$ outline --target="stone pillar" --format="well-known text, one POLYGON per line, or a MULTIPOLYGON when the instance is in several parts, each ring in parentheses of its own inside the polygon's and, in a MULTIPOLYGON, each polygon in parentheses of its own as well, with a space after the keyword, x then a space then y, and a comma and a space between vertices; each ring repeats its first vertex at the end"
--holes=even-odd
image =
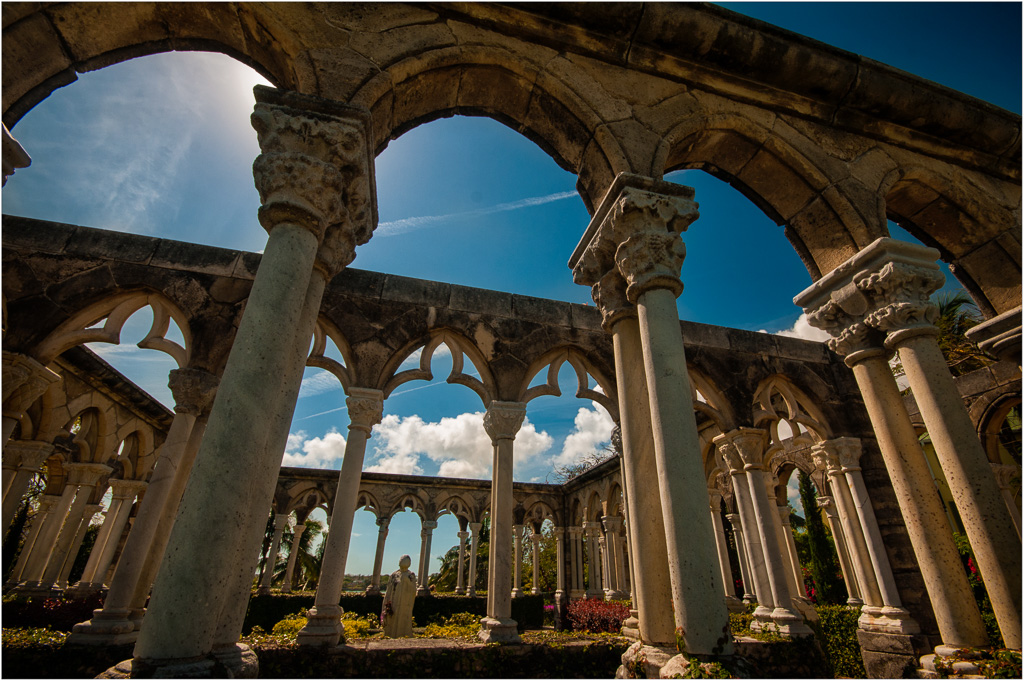
POLYGON ((62 497, 55 495, 44 494, 39 499, 39 505, 35 514, 31 521, 29 530, 14 568, 4 587, 5 591, 11 590, 19 584, 33 553, 38 550, 36 544, 42 527, 47 524, 48 519, 62 497))
POLYGON ((565 597, 566 592, 565 583, 565 569, 566 571, 564 546, 565 534, 565 528, 561 527, 556 527, 553 534, 556 544, 556 602, 565 597))
POLYGON ((625 598, 624 569, 621 551, 620 533, 622 526, 622 518, 618 516, 603 516, 602 521, 605 533, 605 541, 607 556, 607 569, 609 589, 608 598, 618 600, 625 598))
POLYGON ((817 496, 817 505, 825 511, 836 548, 848 595, 847 604, 857 607, 861 607, 864 603, 860 596, 860 591, 845 537, 834 501, 831 496, 817 496))
POLYGON ((378 517, 376 523, 379 528, 374 563, 373 573, 370 584, 367 589, 367 594, 376 594, 380 593, 380 582, 383 557, 390 519, 378 517))
POLYGON ((34 402, 54 383, 60 380, 59 375, 44 366, 34 359, 25 355, 4 350, 2 354, 2 433, 4 450, 17 424, 34 402))
POLYGON ((465 581, 465 565, 464 565, 466 550, 466 541, 470 535, 469 531, 461 530, 456 534, 459 540, 458 548, 457 579, 455 594, 462 595, 466 594, 465 581))
MULTIPOLYGON (((31 162, 31 158, 20 144, 10 133, 6 125, 2 124, 2 186, 5 186, 7 178, 14 173, 16 169, 28 167, 31 162)), ((6 382, 6 375, 3 380, 6 382)))
POLYGON ((581 529, 575 526, 571 526, 566 529, 569 545, 569 596, 573 599, 581 598, 580 583, 578 575, 578 568, 581 558, 578 543, 578 536, 581 529))
POLYGON ((284 530, 289 526, 289 514, 276 514, 274 520, 274 532, 271 544, 266 560, 262 576, 258 590, 258 594, 263 595, 270 594, 273 576, 278 556, 281 540, 284 530))
POLYGON ((944 284, 944 277, 935 261, 939 256, 938 250, 887 239, 878 239, 858 255, 861 266, 854 283, 859 293, 868 299, 871 309, 864 321, 886 334, 885 347, 897 351, 972 547, 1006 646, 1010 648, 1021 648, 1021 596, 1022 544, 1000 494, 988 460, 936 340, 938 330, 933 323, 939 310, 928 298, 944 284))
POLYGON ((637 307, 644 364, 652 420, 651 425, 664 524, 676 631, 682 629, 683 644, 690 655, 732 654, 731 641, 720 642, 728 621, 714 546, 714 534, 708 515, 702 456, 693 411, 693 404, 676 301, 683 287, 678 275, 686 252, 680 235, 698 216, 693 189, 622 172, 613 182, 570 261, 577 283, 596 285, 614 266, 626 282, 626 298, 637 307))
POLYGON ((603 596, 601 588, 601 574, 602 552, 597 540, 600 532, 600 523, 588 521, 583 523, 583 530, 587 543, 587 565, 588 569, 586 594, 586 598, 598 598, 603 596))
POLYGON ((541 531, 536 527, 534 527, 531 534, 532 552, 532 574, 531 578, 532 584, 531 593, 538 596, 541 592, 540 585, 540 551, 541 531))
POLYGON ((746 591, 752 591, 758 604, 753 614, 755 619, 754 625, 761 627, 772 626, 772 613, 775 608, 775 601, 768 577, 766 562, 766 552, 761 539, 762 535, 751 498, 751 487, 748 481, 743 460, 732 439, 743 431, 733 431, 714 438, 713 443, 724 465, 729 471, 736 502, 736 506, 742 521, 742 536, 752 584, 746 591))
POLYGON ((479 532, 483 523, 468 523, 471 534, 471 548, 469 562, 468 595, 472 597, 476 597, 477 568, 477 558, 479 546, 479 532))
POLYGON ((601 577, 599 581, 599 587, 607 601, 610 597, 609 595, 612 588, 611 576, 609 572, 609 548, 607 540, 604 534, 599 529, 596 539, 600 556, 601 577))
POLYGON ((294 572, 299 551, 300 543, 306 529, 305 518, 297 517, 292 539, 289 551, 289 555, 283 582, 281 589, 282 593, 291 593, 294 579, 294 572))
POLYGON ((731 562, 729 558, 725 534, 721 519, 721 491, 709 487, 708 492, 710 503, 710 513, 713 527, 715 532, 714 536, 719 560, 719 564, 722 575, 723 589, 727 607, 731 610, 736 609, 740 604, 734 593, 734 586, 732 576, 731 562))
POLYGON ((68 578, 79 553, 87 531, 95 514, 103 509, 101 504, 87 504, 85 509, 77 531, 67 553, 56 583, 57 589, 66 590, 68 587, 68 578))
POLYGON ((514 575, 513 588, 511 592, 511 597, 515 598, 522 595, 522 543, 526 525, 513 525, 514 551, 514 575))
POLYGON ((40 441, 21 441, 9 441, 3 450, 4 484, 2 513, 3 531, 6 532, 19 508, 33 476, 40 473, 43 465, 54 449, 53 444, 40 441), (8 480, 8 470, 12 471, 8 480), (11 465, 8 469, 8 461, 11 465))
MULTIPOLYGON (((327 538, 314 607, 307 613, 308 621, 296 638, 299 645, 337 645, 344 630, 341 621, 342 612, 339 601, 342 592, 346 565, 357 502, 366 445, 373 427, 381 421, 383 408, 383 394, 381 390, 351 387, 346 402, 350 419, 349 432, 330 522, 331 530, 327 538)), ((426 585, 425 578, 421 575, 422 586, 426 585)))
POLYGON ((104 522, 99 532, 81 579, 68 596, 81 598, 97 592, 103 588, 103 578, 109 569, 120 538, 128 519, 135 497, 148 487, 145 481, 111 479, 109 483, 112 493, 110 506, 107 511, 104 522))
POLYGON ((183 660, 203 660, 191 664, 213 669, 212 647, 228 637, 217 634, 226 607, 235 608, 239 593, 222 587, 224 566, 238 565, 238 576, 253 567, 263 518, 249 509, 269 507, 281 454, 277 441, 268 446, 271 430, 291 416, 320 303, 321 285, 353 259, 355 245, 369 240, 376 218, 368 112, 364 110, 312 97, 257 86, 257 106, 252 117, 262 151, 254 164, 254 175, 261 198, 260 222, 270 233, 225 369, 205 434, 153 593, 146 621, 135 646, 135 666, 176 675, 183 660), (268 404, 275 409, 268 419, 268 404), (221 519, 211 527, 210 518, 221 519))
POLYGON ((510 534, 512 530, 513 492, 513 441, 525 418, 526 405, 522 403, 492 401, 484 417, 484 427, 492 441, 494 452, 491 506, 491 534, 489 560, 489 579, 487 616, 481 622, 480 638, 486 642, 519 642, 517 623, 511 617, 511 594, 508 588, 511 578, 510 534))
POLYGON ((1019 538, 1021 534, 1021 509, 1016 505, 1014 493, 1015 488, 1019 491, 1021 484, 1021 470, 1019 466, 992 463, 991 465, 999 488, 1014 524, 1019 538))
POLYGON ((861 279, 860 273, 871 269, 874 245, 836 268, 793 300, 807 312, 809 323, 832 334, 829 347, 842 356, 851 368, 860 390, 907 529, 938 625, 943 644, 955 647, 979 647, 987 645, 987 635, 957 552, 941 501, 933 486, 920 483, 931 480, 931 474, 898 387, 887 362, 881 333, 865 322, 873 307, 855 279, 861 279))
POLYGON ((418 586, 417 595, 422 597, 431 595, 428 583, 430 568, 430 556, 432 540, 432 532, 437 526, 437 520, 433 521, 421 521, 421 540, 420 573, 418 576, 418 586))
POLYGON ((742 598, 743 602, 749 604, 757 600, 753 592, 754 590, 753 579, 751 575, 748 559, 748 550, 746 546, 744 531, 739 513, 726 514, 726 518, 729 522, 732 528, 734 537, 741 576, 743 583, 743 593, 742 598))
POLYGON ((778 516, 775 503, 768 498, 766 479, 763 463, 765 459, 768 434, 765 430, 750 428, 740 428, 724 436, 732 446, 718 448, 729 460, 730 471, 738 468, 740 463, 745 474, 749 492, 749 502, 753 510, 754 524, 758 529, 763 549, 769 588, 774 606, 771 616, 771 620, 780 633, 792 636, 807 636, 813 633, 798 613, 794 611, 789 586, 791 576, 788 555, 784 561, 780 549, 782 545, 778 533, 778 516))
POLYGON ((807 600, 807 595, 802 570, 797 551, 790 521, 791 508, 787 505, 778 505, 777 509, 787 556, 790 564, 793 577, 794 593, 796 598, 807 600))

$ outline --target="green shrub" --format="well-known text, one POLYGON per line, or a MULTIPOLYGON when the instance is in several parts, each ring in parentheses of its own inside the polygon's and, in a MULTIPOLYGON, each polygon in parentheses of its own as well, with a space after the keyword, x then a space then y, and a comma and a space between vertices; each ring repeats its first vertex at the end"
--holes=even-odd
POLYGON ((857 609, 841 605, 819 605, 815 607, 819 617, 818 634, 828 660, 834 672, 835 677, 862 678, 866 676, 856 632, 859 613, 857 609))
POLYGON ((379 627, 379 622, 378 618, 372 615, 362 615, 358 613, 346 611, 341 618, 344 626, 346 639, 366 638, 376 632, 379 627))
POLYGON ((292 641, 295 641, 298 633, 307 623, 306 610, 301 611, 301 612, 289 615, 278 622, 273 626, 271 633, 276 637, 292 641))
POLYGON ((2 631, 2 644, 4 648, 19 648, 42 647, 57 648, 61 647, 69 634, 65 632, 55 631, 45 628, 14 628, 4 627, 2 631))
POLYGON ((466 612, 453 614, 440 623, 428 624, 424 631, 425 636, 433 638, 471 638, 476 637, 480 629, 480 616, 466 612))

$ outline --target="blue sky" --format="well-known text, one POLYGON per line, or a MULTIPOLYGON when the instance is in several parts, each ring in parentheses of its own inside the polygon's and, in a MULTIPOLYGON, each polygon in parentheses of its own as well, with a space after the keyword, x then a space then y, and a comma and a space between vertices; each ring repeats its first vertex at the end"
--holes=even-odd
MULTIPOLYGON (((251 87, 261 80, 253 71, 221 55, 180 53, 147 57, 86 74, 36 107, 12 131, 33 158, 32 166, 13 175, 2 193, 6 213, 252 251, 262 250, 267 236, 256 220, 258 201, 250 170, 258 149, 248 118, 253 106, 251 87)), ((565 263, 590 219, 574 189, 575 179, 529 141, 493 120, 455 117, 420 126, 394 141, 376 160, 380 223, 373 240, 358 250, 354 267, 589 304, 589 289, 575 285, 565 263)), ((1021 5, 1014 3, 724 3, 726 7, 901 68, 1019 113, 1021 109, 1021 5)), ((697 170, 667 177, 695 187, 702 217, 686 234, 688 256, 682 272, 686 288, 678 303, 681 318, 740 328, 807 335, 792 300, 811 280, 778 227, 735 190, 697 170)), ((385 403, 385 419, 368 445, 367 470, 490 477, 490 448, 479 421, 483 405, 469 389, 444 384, 451 361, 440 351, 434 358, 435 382, 405 384, 385 403)), ((516 480, 543 480, 555 466, 576 460, 606 442, 611 420, 591 402, 575 399, 568 366, 562 372, 564 398, 541 397, 529 404, 528 423, 517 439, 516 480)), ((348 422, 341 388, 319 369, 306 370, 284 463, 339 468, 348 422)), ((134 348, 150 326, 142 311, 127 326, 121 346, 92 346, 153 396, 171 405, 165 377, 174 364, 164 355, 134 348)), ((348 572, 370 572, 376 534, 370 513, 357 512, 348 572)), ((398 555, 419 552, 418 522, 407 512, 393 520, 384 569, 397 563, 398 555)), ((455 542, 456 521, 444 516, 436 533, 432 553, 437 557, 455 542)))

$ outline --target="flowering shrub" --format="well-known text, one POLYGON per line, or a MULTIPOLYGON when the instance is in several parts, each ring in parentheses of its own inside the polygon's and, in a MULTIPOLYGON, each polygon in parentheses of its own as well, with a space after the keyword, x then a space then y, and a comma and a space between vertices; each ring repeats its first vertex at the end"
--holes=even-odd
POLYGON ((431 638, 459 638, 466 637, 475 638, 480 630, 480 616, 470 613, 455 613, 438 624, 434 623, 426 625, 424 636, 431 638))
POLYGON ((306 611, 304 611, 287 616, 274 625, 272 629, 271 634, 277 637, 294 641, 298 633, 307 623, 306 611))
POLYGON ((344 627, 345 635, 346 639, 365 638, 371 635, 371 631, 375 631, 379 625, 378 619, 373 615, 361 615, 357 613, 345 611, 341 617, 344 627))
POLYGON ((567 619, 572 629, 577 631, 606 632, 617 633, 621 628, 622 624, 629 616, 629 607, 623 603, 596 599, 570 601, 567 610, 567 619))

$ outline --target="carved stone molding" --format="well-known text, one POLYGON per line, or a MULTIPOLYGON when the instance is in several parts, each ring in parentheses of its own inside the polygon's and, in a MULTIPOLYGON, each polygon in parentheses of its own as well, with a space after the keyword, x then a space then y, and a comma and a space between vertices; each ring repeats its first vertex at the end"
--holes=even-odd
POLYGON ((68 473, 68 485, 95 486, 105 476, 109 476, 113 469, 103 464, 89 463, 73 463, 65 465, 68 473))
POLYGON ((349 395, 346 400, 347 407, 350 418, 350 429, 363 430, 368 436, 373 426, 381 423, 383 411, 383 392, 376 389, 354 387, 349 389, 349 395))
POLYGON ((769 433, 765 430, 756 428, 742 427, 714 438, 713 442, 719 449, 732 474, 736 474, 742 470, 762 469, 767 458, 768 448, 767 448, 769 433))
POLYGON ((966 337, 978 345, 979 349, 1004 361, 1010 361, 1020 366, 1021 362, 1022 335, 1021 330, 1021 305, 979 324, 966 332, 966 337))
POLYGON ((20 469, 32 472, 40 472, 45 461, 54 452, 54 444, 35 440, 11 440, 6 445, 3 452, 4 458, 3 464, 4 468, 20 469))
POLYGON ((4 416, 18 418, 43 394, 50 385, 60 380, 60 376, 29 356, 3 350, 2 357, 2 395, 4 416))
POLYGON ((592 297, 602 316, 602 327, 605 331, 610 333, 615 323, 623 318, 637 315, 636 307, 628 299, 626 293, 626 282, 618 270, 613 269, 604 274, 597 283, 591 287, 592 297))
POLYGON ((175 412, 184 413, 199 417, 208 414, 213 404, 219 384, 220 378, 203 370, 188 367, 170 371, 168 384, 175 402, 175 412))
POLYGON ((526 404, 519 402, 505 402, 493 401, 484 416, 484 427, 493 444, 497 445, 498 441, 503 439, 514 440, 525 418, 526 404))
POLYGON ((148 487, 148 483, 144 481, 134 480, 110 479, 108 483, 110 487, 113 499, 134 499, 134 497, 148 487))

